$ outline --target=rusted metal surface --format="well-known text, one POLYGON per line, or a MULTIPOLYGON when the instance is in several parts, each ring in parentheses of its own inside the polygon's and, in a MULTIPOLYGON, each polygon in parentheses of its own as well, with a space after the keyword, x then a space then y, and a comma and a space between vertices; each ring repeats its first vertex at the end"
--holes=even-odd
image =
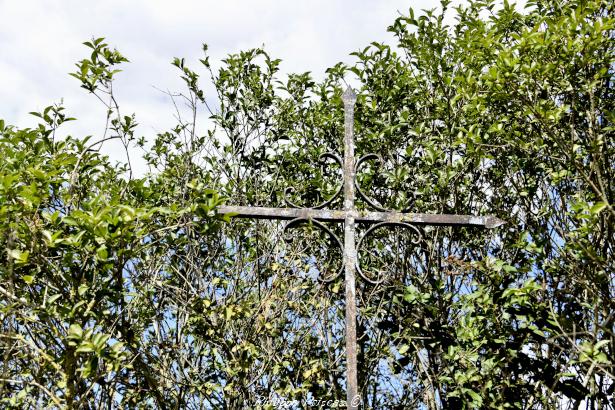
MULTIPOLYGON (((301 208, 288 198, 292 188, 287 188, 284 192, 284 200, 290 208, 234 206, 222 206, 218 208, 218 213, 241 218, 280 220, 289 220, 284 230, 311 221, 313 225, 324 231, 339 245, 343 247, 343 268, 345 276, 345 310, 347 381, 347 409, 358 409, 361 403, 357 380, 357 348, 356 329, 357 313, 355 275, 357 271, 362 278, 374 284, 382 282, 384 278, 373 280, 361 271, 357 258, 357 245, 360 246, 364 238, 376 229, 389 226, 395 226, 410 229, 416 235, 415 244, 421 239, 421 234, 415 225, 458 226, 494 228, 506 223, 493 216, 414 213, 389 211, 370 199, 360 188, 356 178, 357 171, 363 162, 370 159, 383 161, 378 154, 367 154, 355 162, 354 155, 354 106, 356 102, 356 95, 349 86, 342 96, 344 104, 344 159, 333 153, 322 154, 320 160, 332 159, 342 166, 343 183, 331 198, 310 208, 301 208), (321 222, 331 222, 344 223, 344 235, 343 242, 329 229, 321 222), (343 210, 322 209, 329 205, 341 194, 343 189, 343 210), (371 224, 355 246, 356 223, 371 224), (368 205, 377 211, 356 210, 356 193, 368 205)), ((325 279, 330 282, 339 275, 341 271, 334 277, 325 279)))
POLYGON ((358 211, 334 210, 303 208, 283 208, 261 207, 231 206, 222 206, 217 209, 220 214, 231 214, 239 218, 269 219, 276 220, 291 220, 296 218, 319 220, 323 222, 344 222, 347 214, 353 217, 357 223, 372 224, 383 222, 402 222, 414 225, 421 225, 481 227, 491 229, 502 225, 506 222, 493 216, 458 215, 452 214, 438 214, 416 213, 358 211))
POLYGON ((357 265, 357 251, 355 245, 355 188, 356 172, 354 160, 354 137, 353 133, 354 123, 354 106, 356 102, 356 95, 349 86, 343 95, 344 109, 344 152, 343 175, 344 197, 344 247, 343 256, 345 276, 345 295, 346 353, 347 409, 357 409, 359 404, 355 400, 358 395, 357 362, 356 314, 356 298, 355 269, 357 265))

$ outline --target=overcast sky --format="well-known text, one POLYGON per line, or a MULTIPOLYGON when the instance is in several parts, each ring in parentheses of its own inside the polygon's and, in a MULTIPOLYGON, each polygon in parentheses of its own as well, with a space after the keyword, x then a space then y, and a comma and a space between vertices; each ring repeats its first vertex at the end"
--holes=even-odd
POLYGON ((177 91, 182 89, 176 70, 170 63, 173 57, 184 57, 197 68, 203 42, 209 43, 211 62, 219 62, 226 54, 263 45, 272 56, 283 60, 281 68, 283 73, 311 71, 316 78, 321 78, 325 69, 340 61, 352 62, 349 53, 365 46, 372 41, 394 41, 386 29, 400 13, 405 13, 411 5, 416 10, 436 7, 438 0, 306 0, 302 1, 276 0, 178 0, 174 1, 142 0, 121 1, 109 0, 92 2, 80 0, 0 0, 0 116, 8 123, 23 127, 36 125, 35 118, 27 114, 63 99, 68 112, 81 120, 67 129, 74 134, 98 134, 102 128, 104 113, 101 104, 79 87, 77 80, 68 75, 76 61, 86 56, 87 50, 81 43, 93 37, 106 37, 108 42, 131 60, 117 80, 116 89, 124 113, 136 112, 140 134, 152 135, 173 125, 172 108, 167 97, 155 88, 177 91))

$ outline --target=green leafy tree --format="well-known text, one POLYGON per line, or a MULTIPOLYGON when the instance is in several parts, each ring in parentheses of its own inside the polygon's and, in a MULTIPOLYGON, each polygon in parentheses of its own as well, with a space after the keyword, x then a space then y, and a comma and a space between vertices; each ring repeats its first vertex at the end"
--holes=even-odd
POLYGON ((56 138, 56 128, 68 119, 58 105, 41 112, 39 128, 20 130, 1 123, 0 151, 6 160, 0 167, 0 239, 5 252, 0 266, 3 362, 0 398, 6 407, 141 408, 273 408, 273 398, 295 399, 302 408, 311 400, 344 398, 343 288, 339 248, 314 223, 287 230, 280 222, 236 220, 216 215, 217 204, 284 206, 288 202, 307 207, 329 200, 340 186, 340 168, 325 153, 341 153, 343 129, 342 92, 345 78, 359 83, 355 120, 358 157, 375 152, 381 157, 366 157, 357 175, 361 190, 379 207, 416 212, 494 214, 508 223, 493 231, 438 227, 411 230, 378 228, 362 241, 359 264, 370 281, 358 280, 360 389, 364 408, 487 409, 613 408, 615 383, 614 352, 614 119, 615 15, 612 2, 592 1, 532 1, 522 10, 507 2, 473 1, 452 9, 446 1, 438 11, 408 12, 389 26, 398 44, 374 43, 354 53, 355 64, 332 66, 320 83, 304 72, 281 77, 278 61, 259 48, 229 55, 218 69, 212 68, 205 46, 201 73, 179 58, 174 60, 187 91, 170 95, 178 109, 178 126, 151 139, 135 138, 136 117, 121 115, 112 87, 117 65, 127 60, 99 39, 86 43, 93 55, 78 63, 74 76, 107 107, 108 127, 100 140, 56 138), (119 139, 129 157, 124 165, 114 166, 96 150, 107 139, 119 139), (153 172, 139 179, 131 175, 129 152, 136 143, 153 172), (214 95, 204 93, 203 77, 214 85, 214 95))

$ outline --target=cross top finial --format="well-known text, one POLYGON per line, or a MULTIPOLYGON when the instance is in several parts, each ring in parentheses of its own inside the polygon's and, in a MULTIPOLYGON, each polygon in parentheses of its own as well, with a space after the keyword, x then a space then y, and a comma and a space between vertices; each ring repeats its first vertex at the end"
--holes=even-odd
POLYGON ((357 97, 354 91, 351 86, 348 86, 347 88, 342 95, 342 99, 345 105, 354 105, 356 101, 357 97))

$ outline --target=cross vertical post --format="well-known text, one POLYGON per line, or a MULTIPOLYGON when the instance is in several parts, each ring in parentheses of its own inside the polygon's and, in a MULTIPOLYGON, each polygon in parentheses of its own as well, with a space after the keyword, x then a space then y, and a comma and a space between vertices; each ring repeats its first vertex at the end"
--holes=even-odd
POLYGON ((355 268, 357 261, 357 253, 355 245, 355 220, 354 216, 355 204, 355 172, 354 149, 354 105, 356 101, 356 95, 350 87, 343 93, 344 111, 344 157, 343 168, 344 200, 343 204, 346 215, 344 221, 344 242, 343 255, 345 278, 345 318, 346 338, 347 374, 346 380, 347 386, 347 409, 358 409, 357 347, 356 328, 356 297, 355 268))

